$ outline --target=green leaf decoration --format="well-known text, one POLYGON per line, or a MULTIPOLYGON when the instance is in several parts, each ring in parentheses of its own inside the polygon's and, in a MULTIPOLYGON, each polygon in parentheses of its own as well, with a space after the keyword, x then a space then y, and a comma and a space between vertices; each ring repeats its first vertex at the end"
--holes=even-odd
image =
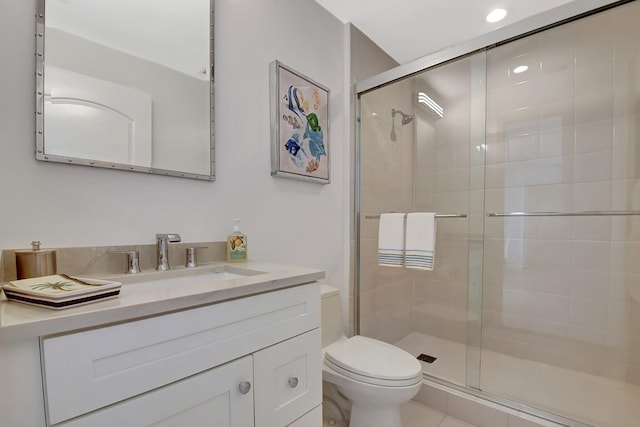
POLYGON ((30 287, 34 290, 51 290, 62 291, 66 291, 69 289, 65 289, 65 286, 73 286, 73 282, 63 282, 59 281, 54 283, 46 282, 41 284, 31 285, 30 287))

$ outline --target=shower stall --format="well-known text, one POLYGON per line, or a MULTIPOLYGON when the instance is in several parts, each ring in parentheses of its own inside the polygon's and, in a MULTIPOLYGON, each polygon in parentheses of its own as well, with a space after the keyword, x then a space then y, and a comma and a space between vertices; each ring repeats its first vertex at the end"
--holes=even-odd
POLYGON ((566 424, 609 427, 628 427, 640 424, 640 156, 640 1, 617 3, 505 40, 447 55, 441 53, 357 84, 357 128, 355 330, 361 334, 396 344, 422 360, 425 378, 508 406, 532 409, 535 413, 566 424), (435 266, 433 272, 377 266, 378 217, 382 212, 437 212, 435 266))

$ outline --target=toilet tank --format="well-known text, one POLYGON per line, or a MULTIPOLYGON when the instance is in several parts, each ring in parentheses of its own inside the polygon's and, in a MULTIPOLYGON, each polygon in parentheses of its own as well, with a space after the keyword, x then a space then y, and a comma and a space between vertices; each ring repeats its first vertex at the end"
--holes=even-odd
POLYGON ((328 285, 322 284, 321 287, 321 317, 322 339, 322 346, 323 348, 330 344, 335 342, 340 338, 344 337, 344 333, 342 323, 342 310, 340 296, 338 289, 328 285))

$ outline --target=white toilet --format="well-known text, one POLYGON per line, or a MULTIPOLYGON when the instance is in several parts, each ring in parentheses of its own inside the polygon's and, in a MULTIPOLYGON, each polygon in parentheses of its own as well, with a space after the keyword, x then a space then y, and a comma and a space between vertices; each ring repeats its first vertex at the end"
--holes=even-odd
POLYGON ((337 289, 323 284, 321 305, 322 319, 323 380, 335 385, 339 392, 349 399, 351 403, 350 427, 403 427, 399 409, 400 405, 415 396, 420 389, 422 381, 422 368, 420 363, 410 354, 399 348, 381 341, 361 336, 347 337, 343 334, 340 297, 337 289))

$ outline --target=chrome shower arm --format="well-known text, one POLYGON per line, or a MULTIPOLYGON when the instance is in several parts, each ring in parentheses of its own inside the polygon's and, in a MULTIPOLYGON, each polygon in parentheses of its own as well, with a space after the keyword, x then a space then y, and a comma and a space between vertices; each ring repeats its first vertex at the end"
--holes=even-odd
POLYGON ((392 114, 392 118, 396 118, 395 117, 398 112, 402 117, 401 121, 403 126, 409 123, 413 120, 413 116, 405 113, 400 110, 392 109, 391 114, 392 114))

